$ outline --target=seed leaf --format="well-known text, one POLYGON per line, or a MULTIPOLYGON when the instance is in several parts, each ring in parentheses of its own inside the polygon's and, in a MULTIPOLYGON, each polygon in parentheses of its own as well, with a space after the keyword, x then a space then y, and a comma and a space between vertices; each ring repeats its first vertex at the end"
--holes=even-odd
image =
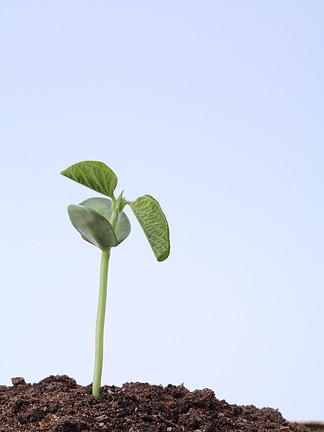
POLYGON ((96 161, 84 161, 75 164, 64 170, 60 173, 64 176, 87 187, 111 198, 113 197, 113 193, 117 185, 118 180, 115 174, 107 165, 102 162, 96 161))
MULTIPOLYGON (((105 218, 109 221, 111 220, 113 211, 112 201, 106 198, 101 198, 98 197, 94 198, 90 198, 82 202, 80 205, 94 210, 105 218)), ((131 227, 130 222, 126 214, 122 211, 123 212, 119 213, 118 219, 114 230, 116 235, 117 240, 117 244, 119 244, 128 237, 131 231, 131 227)))
POLYGON ((132 209, 144 232, 158 261, 163 261, 168 258, 170 251, 170 236, 168 222, 157 200, 149 195, 145 195, 132 202, 127 202, 132 209))
POLYGON ((116 235, 109 221, 102 215, 91 208, 88 208, 82 205, 74 205, 72 204, 68 206, 68 214, 73 225, 80 234, 83 239, 97 247, 103 251, 107 250, 111 247, 118 246, 116 235))

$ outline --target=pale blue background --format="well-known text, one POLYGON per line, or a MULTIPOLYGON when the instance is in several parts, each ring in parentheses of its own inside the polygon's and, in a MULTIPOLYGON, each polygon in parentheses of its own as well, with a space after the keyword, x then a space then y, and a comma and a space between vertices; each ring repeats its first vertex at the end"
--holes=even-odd
POLYGON ((278 408, 287 419, 324 419, 323 401, 324 367, 323 174, 323 92, 323 35, 324 2, 320 0, 140 1, 12 1, 0 2, 0 49, 1 243, 0 302, 1 347, 0 384, 9 384, 12 376, 24 376, 28 382, 35 382, 51 374, 70 374, 82 385, 92 381, 94 332, 100 252, 82 240, 67 219, 66 208, 69 203, 77 203, 96 194, 60 176, 59 172, 73 163, 86 159, 103 160, 117 173, 128 200, 149 192, 157 198, 168 217, 172 234, 172 252, 169 260, 158 264, 131 213, 133 234, 112 254, 103 383, 119 385, 126 381, 184 384, 191 389, 209 387, 228 402, 278 408))

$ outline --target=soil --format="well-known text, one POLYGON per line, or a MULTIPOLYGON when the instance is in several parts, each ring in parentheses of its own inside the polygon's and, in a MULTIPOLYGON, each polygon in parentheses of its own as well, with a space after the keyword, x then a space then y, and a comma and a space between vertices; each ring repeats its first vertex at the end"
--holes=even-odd
POLYGON ((122 387, 110 386, 103 387, 100 400, 95 400, 91 394, 91 386, 79 386, 74 379, 64 376, 51 376, 35 384, 26 384, 23 378, 12 378, 12 386, 0 386, 0 432, 27 432, 32 431, 75 432, 98 431, 121 432, 266 432, 270 431, 293 432, 310 432, 308 428, 286 421, 277 410, 269 408, 259 409, 253 406, 244 406, 230 405, 226 401, 217 399, 213 391, 209 389, 190 391, 183 386, 169 385, 165 387, 143 383, 126 383, 122 387))

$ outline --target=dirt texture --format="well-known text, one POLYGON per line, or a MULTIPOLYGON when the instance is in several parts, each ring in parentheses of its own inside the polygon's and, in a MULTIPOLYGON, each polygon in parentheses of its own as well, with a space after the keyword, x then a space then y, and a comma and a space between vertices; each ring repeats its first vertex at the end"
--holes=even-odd
POLYGON ((91 386, 79 386, 75 380, 67 376, 51 376, 35 384, 26 384, 23 378, 12 378, 12 386, 0 386, 0 432, 52 431, 57 432, 84 432, 88 431, 131 432, 264 432, 268 431, 297 432, 310 432, 308 428, 286 421, 277 410, 269 408, 259 409, 253 406, 242 406, 230 405, 226 401, 217 399, 213 391, 209 389, 190 391, 183 386, 169 385, 165 387, 143 383, 126 383, 122 387, 108 386, 103 387, 100 400, 95 400, 91 394, 91 386))

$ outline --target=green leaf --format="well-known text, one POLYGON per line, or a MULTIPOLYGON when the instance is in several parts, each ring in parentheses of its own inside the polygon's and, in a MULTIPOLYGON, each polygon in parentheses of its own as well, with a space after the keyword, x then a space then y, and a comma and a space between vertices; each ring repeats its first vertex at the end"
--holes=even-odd
POLYGON ((115 174, 107 165, 102 162, 96 161, 84 161, 75 164, 64 170, 60 173, 64 176, 87 187, 111 198, 113 198, 113 193, 117 185, 118 180, 115 174))
POLYGON ((144 232, 158 261, 163 261, 168 258, 170 251, 170 236, 168 222, 157 200, 149 195, 144 195, 136 200, 135 202, 127 202, 132 209, 144 232))
MULTIPOLYGON (((91 208, 100 214, 104 217, 109 221, 111 221, 113 212, 113 208, 112 201, 106 198, 90 198, 79 204, 88 208, 91 208)), ((122 211, 123 212, 119 213, 118 219, 114 230, 117 238, 117 244, 119 244, 128 237, 131 231, 131 227, 130 222, 126 214, 122 211)))
POLYGON ((81 205, 74 205, 72 204, 68 206, 68 213, 72 224, 81 235, 83 239, 102 250, 107 250, 111 247, 118 246, 116 235, 111 225, 107 219, 99 213, 92 209, 81 205))

